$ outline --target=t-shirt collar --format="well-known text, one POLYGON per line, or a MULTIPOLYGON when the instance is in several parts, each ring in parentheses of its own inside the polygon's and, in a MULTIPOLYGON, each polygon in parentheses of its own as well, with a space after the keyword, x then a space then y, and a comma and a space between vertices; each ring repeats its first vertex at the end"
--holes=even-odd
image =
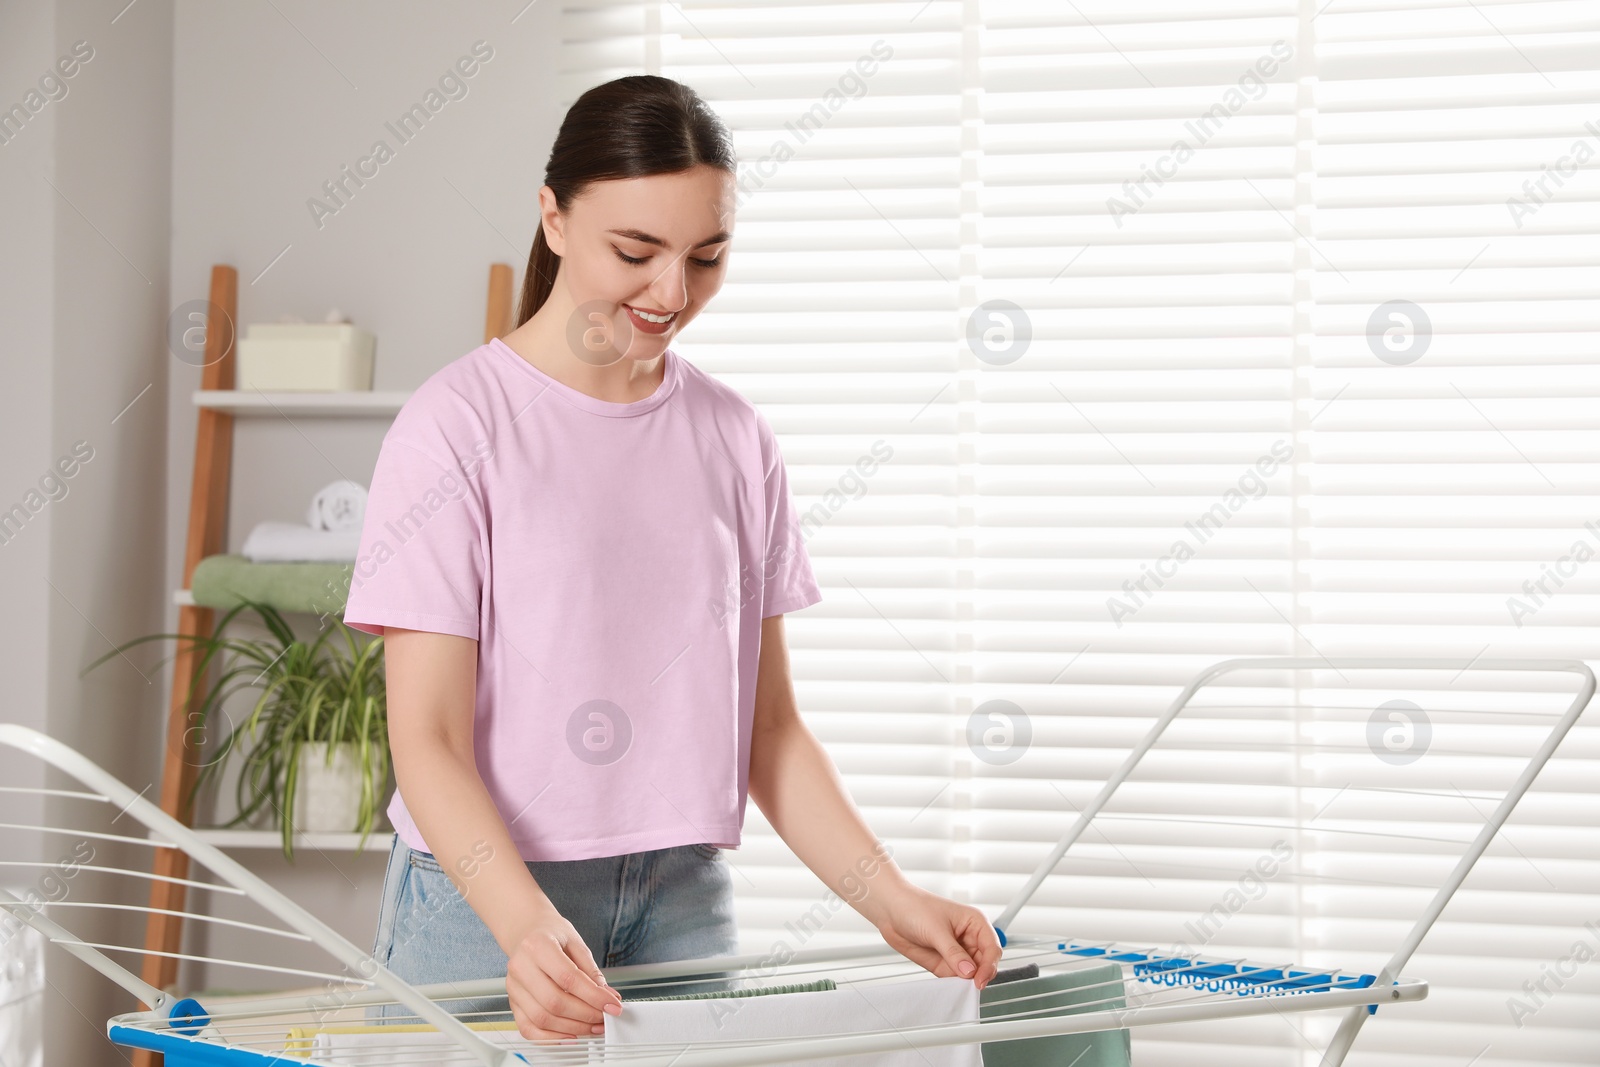
POLYGON ((576 407, 595 414, 611 417, 630 417, 647 413, 664 403, 676 388, 679 378, 678 356, 670 347, 664 351, 665 368, 662 382, 650 396, 628 403, 609 402, 589 395, 557 381, 525 359, 498 338, 492 338, 488 346, 498 355, 514 364, 537 381, 554 391, 555 395, 576 407))

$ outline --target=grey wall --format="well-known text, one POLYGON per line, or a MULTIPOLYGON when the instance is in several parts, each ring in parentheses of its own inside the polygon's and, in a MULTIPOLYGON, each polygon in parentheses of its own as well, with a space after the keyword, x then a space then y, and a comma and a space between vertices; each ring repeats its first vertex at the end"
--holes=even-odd
MULTIPOLYGON (((0 177, 7 203, 0 313, 4 326, 0 430, 0 508, 22 503, 52 470, 72 475, 45 486, 47 502, 0 549, 0 588, 5 598, 3 655, 8 687, 4 720, 43 729, 139 787, 157 778, 163 686, 149 656, 120 660, 82 679, 79 670, 126 635, 158 629, 163 620, 158 562, 165 548, 167 362, 160 341, 168 288, 172 13, 170 3, 149 0, 126 12, 79 0, 0 7, 0 105, 38 108, 0 149, 0 177), (30 101, 28 95, 77 45, 75 71, 30 101)), ((55 949, 46 955, 41 1007, 46 1063, 112 1063, 122 1060, 104 1039, 105 1017, 134 1006, 124 992, 55 949)), ((141 926, 114 912, 75 912, 73 930, 89 940, 136 938, 141 926)), ((6 843, 6 857, 53 863, 74 855, 74 839, 48 836, 6 843)), ((8 821, 84 825, 72 802, 52 802, 44 812, 7 800, 8 821)), ((113 899, 124 888, 81 870, 70 881, 69 900, 113 899)), ((0 770, 7 782, 39 783, 42 765, 7 752, 0 770)), ((95 862, 148 863, 148 853, 99 843, 95 862)), ((4 879, 24 890, 39 887, 48 869, 5 868, 4 879)))
MULTIPOLYGON (((20 503, 50 462, 52 371, 55 194, 45 179, 53 176, 58 104, 52 101, 0 144, 0 202, 7 206, 0 220, 0 413, 0 511, 20 503)), ((0 666, 8 683, 0 721, 47 729, 46 627, 41 624, 51 607, 51 589, 41 578, 48 566, 51 514, 48 506, 0 546, 0 597, 7 608, 0 616, 0 666)), ((45 999, 44 944, 29 931, 14 931, 5 938, 0 957, 8 963, 0 980, 0 1055, 11 1059, 38 1047, 44 1024, 38 1016, 45 999)), ((0 4, 0 109, 15 105, 56 59, 53 12, 48 5, 0 4)), ((0 782, 23 786, 42 785, 41 764, 0 745, 0 782)), ((38 861, 44 847, 39 835, 0 828, 0 857, 15 862, 38 861)), ((36 826, 44 815, 37 798, 0 794, 0 807, 9 822, 36 826)), ((36 887, 36 869, 0 866, 0 884, 20 898, 36 887)))
MULTIPOLYGON (((405 391, 480 343, 489 264, 524 264, 537 216, 537 190, 561 111, 555 98, 557 6, 537 3, 228 3, 59 0, 0 5, 0 107, 17 103, 77 40, 88 40, 95 54, 0 152, 0 187, 9 210, 0 226, 0 508, 11 507, 80 439, 94 454, 0 553, 1 655, 9 684, 2 720, 34 726, 81 750, 134 787, 157 792, 169 676, 158 664, 172 649, 146 646, 78 678, 89 662, 131 637, 175 628, 192 463, 199 370, 166 351, 166 322, 173 309, 207 294, 212 264, 229 263, 240 272, 240 325, 295 316, 318 321, 332 305, 378 336, 375 388, 405 391), (494 52, 407 144, 387 129, 481 40, 494 52), (307 205, 384 139, 394 155, 319 224, 307 205)), ((314 489, 339 476, 368 480, 386 421, 258 419, 238 423, 228 548, 236 550, 255 521, 299 518, 314 489)), ((270 850, 239 856, 363 947, 371 940, 383 870, 383 837, 370 855, 303 856, 294 867, 270 850)), ((119 1064, 126 1058, 103 1038, 106 1017, 134 1007, 126 993, 54 949, 42 998, 48 1063, 119 1064)), ((143 922, 127 913, 73 913, 74 929, 95 939, 142 944, 143 922)), ((283 979, 184 968, 179 986, 282 986, 283 979)), ((19 834, 0 839, 4 857, 54 860, 64 841, 19 834)), ((74 897, 144 903, 144 894, 80 871, 74 897)), ((7 783, 40 781, 39 764, 0 751, 0 777, 7 783)), ((96 860, 146 865, 149 853, 100 847, 96 860)), ((36 822, 41 813, 5 800, 7 821, 36 822)), ((25 887, 32 870, 4 868, 0 882, 25 887)), ((237 947, 215 938, 192 945, 225 956, 237 947)), ((295 966, 325 963, 290 950, 276 961, 295 966)), ((53 808, 45 819, 71 819, 69 809, 53 808)))
MULTIPOLYGON (((55 179, 56 117, 66 105, 78 106, 87 94, 77 83, 65 101, 49 103, 0 144, 0 196, 7 208, 0 220, 5 253, 0 259, 0 426, 0 511, 20 504, 52 461, 52 359, 55 325, 51 312, 56 258, 54 225, 57 196, 48 182, 55 179)), ((7 608, 0 616, 0 652, 8 683, 3 720, 42 729, 46 727, 46 628, 40 625, 50 607, 50 586, 41 579, 47 568, 53 512, 48 505, 14 534, 0 534, 0 594, 7 608)), ((57 54, 53 11, 46 5, 0 4, 0 109, 20 104, 39 76, 51 70, 57 54)), ((38 781, 38 766, 0 747, 0 774, 6 782, 38 781)), ((28 846, 8 835, 0 838, 8 855, 28 846)), ((40 812, 15 808, 21 821, 35 821, 40 812)))

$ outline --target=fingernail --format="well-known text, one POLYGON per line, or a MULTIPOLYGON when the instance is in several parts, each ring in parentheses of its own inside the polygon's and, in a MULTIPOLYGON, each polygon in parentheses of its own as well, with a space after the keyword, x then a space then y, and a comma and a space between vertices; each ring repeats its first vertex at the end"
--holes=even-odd
POLYGON ((597 1024, 592 1026, 592 1033, 597 1034, 601 1034, 605 1031, 603 1025, 597 1024))
POLYGON ((605 1005, 604 1010, 609 1013, 615 1015, 620 1015, 622 1009, 620 1004, 613 1002, 609 1002, 605 1005))
POLYGON ((958 968, 963 976, 970 977, 974 972, 973 964, 970 961, 964 960, 958 964, 958 968))

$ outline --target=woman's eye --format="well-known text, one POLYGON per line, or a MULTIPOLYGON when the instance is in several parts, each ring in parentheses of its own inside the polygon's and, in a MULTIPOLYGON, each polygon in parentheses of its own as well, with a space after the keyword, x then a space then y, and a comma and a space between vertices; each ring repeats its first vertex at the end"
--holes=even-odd
MULTIPOLYGON (((646 262, 649 257, 633 257, 626 254, 614 247, 614 251, 621 260, 627 263, 636 265, 646 262)), ((694 259, 690 260, 697 265, 706 268, 713 268, 719 266, 722 260, 721 255, 712 260, 694 259)))

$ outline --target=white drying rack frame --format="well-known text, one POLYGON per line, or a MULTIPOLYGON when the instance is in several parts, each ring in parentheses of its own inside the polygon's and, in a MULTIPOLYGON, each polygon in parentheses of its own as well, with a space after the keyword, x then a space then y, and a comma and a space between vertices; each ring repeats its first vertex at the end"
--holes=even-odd
MULTIPOLYGON (((1045 969, 1118 962, 1136 985, 1153 984, 1142 1003, 1127 1006, 1120 981, 1073 1014, 1029 1014, 980 1021, 753 1042, 705 1041, 691 1049, 702 1067, 743 1067, 821 1057, 1094 1032, 1162 1023, 1231 1018, 1279 1011, 1347 1010, 1322 1061, 1325 1067, 1338 1067, 1376 1004, 1419 1000, 1427 995, 1427 983, 1400 972, 1590 700, 1596 688, 1594 675, 1581 660, 1265 657, 1225 660, 1196 675, 1161 714, 993 923, 1012 964, 1019 950, 1035 950, 1045 969), (1338 669, 1560 672, 1579 676, 1579 688, 1386 964, 1375 976, 1234 960, 1177 958, 1123 945, 1005 935, 1013 919, 1199 689, 1230 673, 1249 670, 1308 671, 1338 669)), ((316 917, 81 754, 40 732, 13 724, 0 724, 0 742, 36 756, 85 785, 91 793, 36 790, 111 804, 153 832, 142 838, 5 822, 11 828, 180 848, 227 884, 188 883, 246 896, 287 925, 288 932, 257 928, 312 943, 346 966, 344 975, 319 975, 365 988, 337 992, 340 1010, 376 1004, 403 1004, 429 1033, 413 1050, 370 1063, 588 1064, 596 1055, 597 1041, 562 1044, 517 1039, 511 1022, 468 1024, 439 1005, 438 1000, 504 995, 504 978, 417 986, 401 979, 316 917)), ((145 950, 84 942, 43 913, 46 907, 0 890, 0 906, 149 1005, 148 1010, 120 1014, 107 1021, 108 1035, 116 1043, 161 1051, 173 1067, 220 1064, 236 1067, 322 1063, 305 1044, 261 1035, 305 1018, 327 1020, 326 992, 230 998, 219 1012, 151 986, 104 952, 145 950)), ((881 944, 795 951, 784 959, 789 975, 804 975, 813 964, 845 964, 843 983, 928 974, 881 944), (903 963, 898 974, 851 978, 850 967, 870 968, 872 960, 903 963)), ((622 988, 672 984, 671 979, 744 972, 772 962, 769 956, 754 954, 606 968, 607 980, 622 988)), ((604 1045, 605 1060, 627 1060, 625 1067, 669 1067, 691 1048, 604 1045)), ((300 975, 319 972, 261 967, 300 975)), ((45 866, 9 860, 11 866, 45 866)))

